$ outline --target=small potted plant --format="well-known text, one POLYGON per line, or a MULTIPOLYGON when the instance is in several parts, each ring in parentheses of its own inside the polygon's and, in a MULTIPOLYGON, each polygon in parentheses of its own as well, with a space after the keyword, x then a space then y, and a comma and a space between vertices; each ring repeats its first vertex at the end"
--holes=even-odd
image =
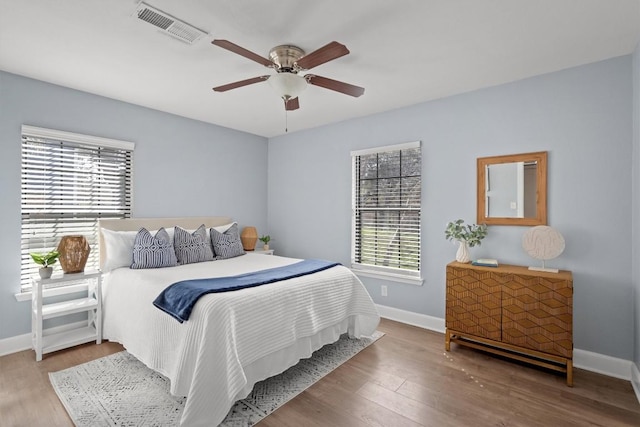
POLYGON ((264 251, 268 251, 269 250, 269 246, 268 244, 271 239, 269 235, 264 235, 258 238, 264 244, 263 249, 264 251))
POLYGON ((59 256, 59 251, 53 250, 47 253, 29 253, 35 263, 42 266, 39 270, 39 274, 42 279, 46 279, 51 277, 53 269, 52 265, 56 263, 59 256))
POLYGON ((468 247, 480 246, 482 241, 488 232, 488 228, 486 224, 469 224, 465 225, 463 219, 459 219, 448 223, 445 232, 445 236, 448 240, 459 242, 459 247, 456 256, 456 261, 464 263, 468 263, 470 260, 468 249, 468 247))

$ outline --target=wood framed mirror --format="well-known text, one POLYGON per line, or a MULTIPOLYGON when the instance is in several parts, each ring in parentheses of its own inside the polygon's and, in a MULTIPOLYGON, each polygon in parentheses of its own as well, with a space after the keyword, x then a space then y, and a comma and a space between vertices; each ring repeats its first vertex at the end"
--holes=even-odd
POLYGON ((547 151, 530 153, 478 158, 477 163, 477 223, 491 225, 508 225, 531 226, 547 224, 547 151))

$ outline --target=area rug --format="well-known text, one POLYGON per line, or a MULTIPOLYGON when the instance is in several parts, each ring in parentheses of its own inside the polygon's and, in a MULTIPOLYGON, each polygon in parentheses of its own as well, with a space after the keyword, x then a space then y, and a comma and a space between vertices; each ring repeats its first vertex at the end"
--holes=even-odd
MULTIPOLYGON (((76 426, 178 426, 186 399, 169 394, 169 380, 160 374, 148 368, 129 353, 123 351, 118 353, 57 372, 49 373, 50 380, 57 394, 76 426)), ((248 397, 236 402, 221 425, 225 427, 251 426, 306 389, 382 336, 382 332, 376 332, 371 339, 349 339, 345 334, 336 343, 325 346, 313 353, 311 358, 303 360, 283 373, 256 384, 248 397)))

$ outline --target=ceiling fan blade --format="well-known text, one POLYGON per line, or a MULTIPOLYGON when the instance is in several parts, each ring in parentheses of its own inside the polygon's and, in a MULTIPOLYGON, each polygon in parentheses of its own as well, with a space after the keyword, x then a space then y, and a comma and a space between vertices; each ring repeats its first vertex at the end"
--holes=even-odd
POLYGON ((297 96, 296 98, 292 98, 284 101, 285 103, 285 110, 290 111, 299 109, 299 100, 297 96))
POLYGON ((219 86, 213 88, 214 91, 219 92, 224 92, 233 89, 253 84, 261 82, 266 80, 270 77, 267 75, 265 76, 261 76, 252 78, 231 83, 219 86))
POLYGON ((298 60, 296 63, 300 68, 307 70, 350 53, 346 46, 340 43, 334 41, 305 56, 298 60))
POLYGON ((212 45, 213 44, 220 47, 259 63, 267 67, 275 67, 272 61, 237 45, 227 40, 216 39, 212 41, 212 45))
POLYGON ((306 75, 305 78, 309 84, 321 87, 335 91, 355 97, 361 96, 364 92, 364 88, 328 78, 315 75, 306 75))

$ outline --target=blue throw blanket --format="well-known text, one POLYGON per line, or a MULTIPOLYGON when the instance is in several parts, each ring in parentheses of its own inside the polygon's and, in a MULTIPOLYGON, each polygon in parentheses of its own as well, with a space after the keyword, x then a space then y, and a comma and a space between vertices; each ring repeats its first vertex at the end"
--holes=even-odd
POLYGON ((206 294, 230 291, 253 287, 315 273, 341 264, 338 263, 320 260, 309 259, 290 265, 234 276, 186 280, 174 283, 163 290, 153 303, 157 307, 173 317, 181 323, 189 319, 190 314, 198 299, 206 294))

